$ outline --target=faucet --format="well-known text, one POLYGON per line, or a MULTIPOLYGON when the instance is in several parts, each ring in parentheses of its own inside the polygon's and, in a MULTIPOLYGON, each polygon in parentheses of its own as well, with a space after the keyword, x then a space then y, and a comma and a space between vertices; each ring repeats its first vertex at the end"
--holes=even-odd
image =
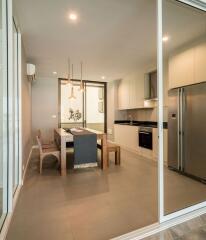
POLYGON ((131 114, 128 116, 128 117, 130 121, 130 125, 133 125, 133 118, 131 114))

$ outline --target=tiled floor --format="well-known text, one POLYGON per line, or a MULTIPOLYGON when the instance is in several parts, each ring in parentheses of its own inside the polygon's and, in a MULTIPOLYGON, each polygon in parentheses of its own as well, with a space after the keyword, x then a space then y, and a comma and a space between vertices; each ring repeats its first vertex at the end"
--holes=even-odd
MULTIPOLYGON (((122 162, 121 166, 115 166, 112 161, 108 170, 103 172, 98 168, 69 171, 68 175, 64 178, 60 177, 58 173, 55 169, 56 165, 55 160, 49 161, 44 166, 43 176, 39 175, 38 171, 39 161, 38 154, 34 152, 29 166, 25 183, 23 187, 15 210, 10 229, 8 233, 7 240, 35 240, 47 239, 51 240, 55 239, 80 240, 104 240, 124 234, 153 223, 157 222, 157 166, 155 162, 122 150, 122 162)), ((198 198, 206 196, 206 190, 204 185, 170 171, 166 170, 166 188, 173 191, 166 191, 167 207, 168 212, 181 207, 191 202, 201 200, 198 198)))
POLYGON ((205 240, 206 238, 206 215, 201 215, 203 216, 198 217, 186 222, 176 226, 164 231, 150 237, 143 239, 146 240, 205 240))

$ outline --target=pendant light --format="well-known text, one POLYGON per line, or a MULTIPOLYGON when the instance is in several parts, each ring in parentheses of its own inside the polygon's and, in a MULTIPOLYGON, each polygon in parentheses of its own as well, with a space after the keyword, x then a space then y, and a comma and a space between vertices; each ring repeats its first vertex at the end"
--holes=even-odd
POLYGON ((74 90, 73 81, 72 82, 73 78, 73 63, 72 65, 72 79, 70 79, 71 85, 71 93, 69 97, 70 101, 71 100, 77 99, 76 98, 74 94, 74 90))
POLYGON ((70 74, 71 76, 70 71, 70 58, 68 58, 68 62, 67 73, 67 78, 66 79, 62 79, 61 82, 62 86, 63 85, 71 84, 71 79, 70 74))
MULTIPOLYGON (((68 84, 71 84, 70 69, 70 58, 68 58, 68 84)), ((73 70, 72 69, 72 71, 73 71, 73 70)))
POLYGON ((84 91, 84 86, 82 76, 83 62, 81 62, 81 75, 80 88, 79 90, 82 92, 84 91))

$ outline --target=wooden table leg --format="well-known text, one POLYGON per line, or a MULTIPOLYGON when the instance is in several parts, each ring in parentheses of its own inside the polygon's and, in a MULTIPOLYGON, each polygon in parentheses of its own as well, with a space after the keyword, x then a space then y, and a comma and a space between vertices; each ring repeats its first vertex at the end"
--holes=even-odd
POLYGON ((116 165, 120 165, 120 147, 118 147, 115 153, 115 163, 116 165))
POLYGON ((61 176, 66 176, 66 142, 64 137, 61 137, 61 171, 60 169, 61 173, 61 176))
POLYGON ((101 152, 102 165, 102 169, 104 170, 108 168, 108 161, 107 157, 108 159, 107 148, 107 139, 106 134, 104 134, 101 140, 102 149, 101 152))

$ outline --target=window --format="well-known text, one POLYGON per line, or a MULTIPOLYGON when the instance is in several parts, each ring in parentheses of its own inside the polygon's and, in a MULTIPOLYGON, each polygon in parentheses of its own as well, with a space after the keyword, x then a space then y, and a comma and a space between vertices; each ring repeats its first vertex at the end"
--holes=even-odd
POLYGON ((84 92, 80 91, 80 81, 77 80, 73 81, 73 84, 62 84, 63 81, 59 80, 60 96, 60 112, 61 112, 60 116, 61 120, 60 121, 60 125, 62 128, 85 127, 99 131, 106 132, 106 94, 105 96, 106 90, 106 83, 88 81, 84 81, 84 92), (73 90, 74 98, 70 97, 73 90))

